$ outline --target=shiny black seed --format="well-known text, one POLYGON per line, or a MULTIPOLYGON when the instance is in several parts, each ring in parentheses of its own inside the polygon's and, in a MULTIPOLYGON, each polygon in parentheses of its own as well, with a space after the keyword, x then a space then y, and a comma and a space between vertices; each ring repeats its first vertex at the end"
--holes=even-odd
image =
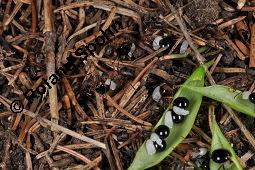
POLYGON ((106 85, 101 82, 96 86, 96 90, 95 88, 96 92, 97 92, 101 94, 104 94, 108 92, 110 88, 110 86, 108 85, 106 85))
POLYGON ((118 55, 122 55, 120 56, 124 55, 128 55, 129 51, 130 52, 132 44, 131 46, 131 43, 125 43, 123 44, 117 48, 117 51, 118 55))
POLYGON ((202 170, 210 170, 209 165, 209 160, 204 160, 201 165, 200 168, 202 168, 202 170))
POLYGON ((165 150, 166 147, 166 143, 165 140, 162 140, 162 145, 159 145, 157 142, 154 141, 153 144, 157 152, 161 152, 165 150), (163 146, 162 146, 163 145, 163 146))
POLYGON ((180 115, 176 114, 173 110, 172 112, 172 118, 174 123, 180 123, 184 120, 185 116, 184 115, 180 115))
POLYGON ((249 101, 255 104, 255 93, 251 93, 249 96, 249 101))
POLYGON ((189 102, 187 98, 183 97, 179 97, 175 99, 173 103, 174 106, 177 106, 181 108, 187 108, 189 104, 189 102))
POLYGON ((160 89, 160 93, 162 97, 166 97, 171 95, 171 91, 170 87, 166 84, 165 84, 161 86, 160 89))
POLYGON ((166 37, 159 41, 159 44, 161 48, 168 47, 172 47, 173 46, 175 42, 173 37, 169 36, 166 37))
POLYGON ((207 154, 202 157, 205 159, 202 160, 200 168, 202 168, 204 170, 210 170, 209 165, 210 160, 209 153, 208 151, 207 154))
POLYGON ((230 154, 231 153, 227 150, 223 149, 220 149, 213 151, 211 157, 212 160, 217 163, 223 163, 227 161, 228 161, 230 154))
POLYGON ((155 131, 156 134, 162 139, 166 138, 169 134, 170 131, 168 127, 164 125, 161 125, 157 127, 155 131))
POLYGON ((114 47, 111 45, 107 45, 105 49, 105 54, 108 56, 112 56, 114 53, 114 47))

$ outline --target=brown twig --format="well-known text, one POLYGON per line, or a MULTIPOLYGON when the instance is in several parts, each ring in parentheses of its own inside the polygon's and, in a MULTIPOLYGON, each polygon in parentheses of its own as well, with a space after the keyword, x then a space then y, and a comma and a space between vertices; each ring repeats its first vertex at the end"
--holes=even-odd
POLYGON ((251 31, 251 37, 250 52, 250 58, 249 67, 255 67, 255 24, 252 24, 251 31))
MULTIPOLYGON (((52 2, 49 0, 45 0, 44 3, 44 20, 45 24, 44 28, 45 36, 44 40, 45 40, 44 48, 47 59, 47 77, 48 79, 51 75, 55 74, 55 43, 56 39, 53 26, 53 19, 54 19, 53 15, 52 6, 52 2)), ((54 123, 58 123, 59 118, 58 107, 57 88, 57 86, 52 86, 51 90, 50 88, 49 91, 49 101, 50 107, 51 119, 54 123)))

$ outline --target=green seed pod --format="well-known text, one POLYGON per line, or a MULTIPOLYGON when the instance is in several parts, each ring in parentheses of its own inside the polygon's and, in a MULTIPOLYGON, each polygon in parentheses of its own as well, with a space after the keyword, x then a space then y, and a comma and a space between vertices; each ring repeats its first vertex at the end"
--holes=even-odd
MULTIPOLYGON (((193 93, 189 90, 181 87, 174 96, 174 100, 179 97, 184 97, 188 99, 190 104, 186 109, 189 110, 189 113, 183 121, 177 124, 173 124, 173 126, 170 130, 170 134, 164 139, 166 143, 166 147, 163 151, 150 155, 148 155, 146 148, 146 140, 138 150, 134 159, 128 170, 140 170, 148 168, 154 166, 160 162, 173 151, 174 148, 178 146, 189 133, 194 123, 199 109, 202 101, 202 95, 198 93, 193 93)), ((189 78, 185 81, 184 85, 195 86, 201 87, 204 86, 204 78, 206 69, 214 62, 209 62, 208 64, 202 65, 195 70, 189 78)), ((164 121, 166 113, 172 108, 172 104, 166 110, 161 118, 154 128, 153 131, 160 125, 164 125, 164 121)))
POLYGON ((221 149, 229 152, 230 154, 229 158, 229 162, 221 164, 222 163, 217 163, 211 159, 210 160, 210 169, 214 170, 220 169, 224 167, 227 170, 242 170, 242 168, 235 153, 233 149, 226 138, 224 136, 215 120, 214 116, 213 115, 212 124, 212 138, 211 149, 210 151, 211 155, 217 150, 221 149))

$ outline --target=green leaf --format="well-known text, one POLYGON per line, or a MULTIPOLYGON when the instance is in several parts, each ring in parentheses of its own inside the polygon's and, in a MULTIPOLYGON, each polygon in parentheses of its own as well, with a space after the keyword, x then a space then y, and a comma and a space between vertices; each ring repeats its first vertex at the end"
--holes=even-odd
MULTIPOLYGON (((213 151, 219 149, 224 149, 228 150, 231 154, 231 164, 229 168, 227 169, 232 170, 242 170, 242 168, 235 153, 233 149, 226 138, 225 138, 218 125, 216 122, 215 118, 213 118, 212 123, 212 141, 210 153, 212 154, 213 151)), ((210 169, 214 170, 218 170, 221 167, 223 170, 223 165, 215 162, 212 160, 210 160, 210 169)))
POLYGON ((243 99, 242 98, 242 93, 241 91, 232 89, 232 88, 220 85, 216 85, 205 87, 196 87, 183 85, 183 87, 184 87, 193 92, 198 93, 204 96, 211 98, 215 100, 223 103, 227 105, 237 111, 241 112, 250 116, 255 117, 255 104, 251 103, 249 100, 243 99))
MULTIPOLYGON (((162 161, 165 157, 169 155, 178 144, 182 142, 182 141, 189 133, 193 125, 199 109, 202 101, 202 95, 201 95, 197 93, 192 93, 187 89, 181 87, 177 92, 174 97, 174 99, 178 97, 185 97, 189 100, 190 104, 191 105, 187 108, 190 112, 182 123, 176 124, 175 123, 171 129, 170 128, 170 133, 169 135, 165 140, 167 144, 166 149, 162 152, 157 153, 153 155, 148 155, 146 150, 145 141, 142 145, 137 152, 135 157, 132 163, 128 169, 131 170, 140 170, 148 168, 153 166, 157 164, 162 161)), ((186 80, 184 84, 186 85, 195 86, 204 86, 204 81, 205 71, 212 63, 213 62, 209 62, 208 64, 202 65, 196 69, 190 77, 190 78, 186 80)), ((155 130, 158 126, 163 124, 164 118, 166 113, 172 106, 171 104, 166 110, 161 118, 153 130, 155 130)))

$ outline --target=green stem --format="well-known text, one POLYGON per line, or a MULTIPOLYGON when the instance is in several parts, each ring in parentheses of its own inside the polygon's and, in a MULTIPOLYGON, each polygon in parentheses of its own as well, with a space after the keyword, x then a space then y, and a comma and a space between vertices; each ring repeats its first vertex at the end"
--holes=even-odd
MULTIPOLYGON (((171 54, 170 57, 172 59, 184 58, 191 54, 191 51, 186 51, 188 52, 185 52, 177 54, 171 54)), ((199 54, 200 53, 203 53, 204 52, 210 48, 209 46, 205 46, 198 49, 199 54)))

